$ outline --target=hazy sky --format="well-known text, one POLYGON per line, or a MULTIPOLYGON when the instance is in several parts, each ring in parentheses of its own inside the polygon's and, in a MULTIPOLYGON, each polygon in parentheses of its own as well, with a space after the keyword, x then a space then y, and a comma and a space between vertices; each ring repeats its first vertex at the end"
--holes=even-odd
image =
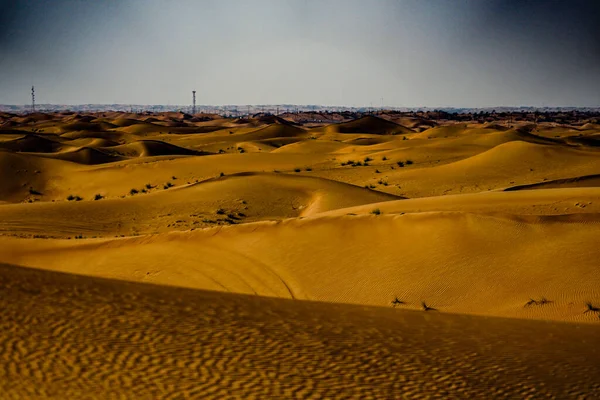
POLYGON ((38 103, 73 104, 93 103, 190 104, 192 88, 197 90, 197 104, 271 104, 378 105, 403 106, 498 106, 502 105, 569 106, 600 106, 600 0, 190 0, 28 0, 0 0, 0 104, 29 104, 31 84, 35 84, 38 103))

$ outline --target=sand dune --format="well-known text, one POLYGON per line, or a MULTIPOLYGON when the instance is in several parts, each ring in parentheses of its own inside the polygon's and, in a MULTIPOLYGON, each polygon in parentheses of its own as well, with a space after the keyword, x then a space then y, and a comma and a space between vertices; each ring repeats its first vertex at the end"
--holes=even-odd
POLYGON ((600 387, 595 378, 600 372, 600 354, 588 345, 598 338, 599 327, 453 315, 295 301, 135 284, 47 272, 2 265, 0 269, 3 295, 0 299, 2 326, 0 342, 6 348, 2 355, 6 369, 0 377, 0 390, 9 398, 189 398, 220 399, 234 396, 246 398, 390 398, 442 396, 446 398, 484 397, 543 398, 594 397, 600 395, 600 387))
POLYGON ((283 118, 263 113, 235 120, 211 114, 161 113, 61 113, 28 115, 0 114, 0 261, 0 340, 5 368, 0 377, 0 392, 8 398, 447 398, 594 398, 600 396, 597 381, 599 358, 593 344, 599 333, 600 277, 598 273, 600 222, 600 158, 597 119, 562 115, 557 121, 501 120, 497 115, 452 117, 443 113, 384 113, 352 119, 353 114, 287 113, 283 118), (423 302, 437 311, 424 311, 423 302))
POLYGON ((445 312, 541 319, 596 322, 598 316, 583 313, 586 301, 600 303, 600 278, 597 273, 597 261, 600 256, 596 238, 600 232, 599 214, 583 214, 571 216, 492 216, 455 212, 434 212, 399 215, 321 217, 302 220, 293 219, 278 223, 264 222, 203 230, 124 239, 81 241, 1 238, 0 245, 9 251, 0 256, 0 261, 41 268, 121 279, 270 296, 385 306, 396 296, 407 302, 406 309, 419 309, 421 300, 445 312), (545 297, 554 303, 525 309, 524 304, 531 298, 545 297))
POLYGON ((0 208, 0 233, 27 236, 73 237, 83 235, 87 237, 144 234, 203 228, 218 225, 306 216, 339 208, 399 199, 398 197, 338 182, 305 176, 257 173, 247 173, 210 179, 199 183, 166 190, 162 187, 141 187, 138 194, 128 195, 126 199, 91 201, 94 197, 85 198, 80 202, 72 203, 65 200, 54 203, 39 203, 32 207, 21 205, 0 208))
POLYGON ((47 136, 31 135, 26 135, 24 136, 13 140, 0 142, 0 149, 16 152, 57 152, 65 150, 73 149, 73 147, 63 143, 63 140, 57 137, 51 139, 47 136))
POLYGON ((353 121, 330 125, 325 128, 326 132, 331 133, 335 132, 340 133, 358 133, 381 134, 387 135, 408 134, 413 133, 413 131, 403 126, 381 118, 373 116, 367 116, 353 121))

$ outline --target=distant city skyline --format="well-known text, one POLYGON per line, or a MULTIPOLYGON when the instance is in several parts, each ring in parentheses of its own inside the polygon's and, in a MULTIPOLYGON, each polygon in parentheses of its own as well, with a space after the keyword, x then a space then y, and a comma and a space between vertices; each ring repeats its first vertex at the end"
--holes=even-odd
POLYGON ((36 87, 36 104, 127 104, 192 105, 192 89, 199 105, 294 104, 317 104, 333 107, 381 107, 388 107, 473 108, 533 106, 538 107, 600 107, 600 26, 596 21, 600 8, 598 0, 547 1, 539 0, 384 0, 373 2, 354 0, 218 0, 189 1, 131 0, 91 2, 68 0, 15 0, 4 5, 0 21, 0 75, 0 104, 30 105, 32 84, 36 87))

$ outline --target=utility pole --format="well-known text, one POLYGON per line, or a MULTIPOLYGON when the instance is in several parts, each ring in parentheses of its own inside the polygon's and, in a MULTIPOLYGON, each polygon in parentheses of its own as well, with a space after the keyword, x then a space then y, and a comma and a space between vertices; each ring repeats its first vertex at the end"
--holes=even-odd
POLYGON ((32 112, 35 112, 35 90, 33 85, 31 89, 32 103, 32 112))
POLYGON ((192 115, 195 115, 196 113, 196 91, 194 90, 192 91, 193 97, 193 102, 192 115))

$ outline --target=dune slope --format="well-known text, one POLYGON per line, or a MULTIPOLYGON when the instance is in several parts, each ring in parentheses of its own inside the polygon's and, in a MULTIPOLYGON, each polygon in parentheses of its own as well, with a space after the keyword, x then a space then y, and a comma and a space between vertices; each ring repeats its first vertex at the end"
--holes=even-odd
POLYGON ((0 327, 1 358, 0 389, 6 399, 57 398, 248 398, 380 398, 427 397, 460 398, 564 398, 582 396, 600 396, 600 352, 592 345, 600 333, 600 327, 464 316, 285 300, 127 283, 0 265, 0 327))
POLYGON ((420 309, 422 300, 445 312, 452 312, 525 318, 596 322, 596 316, 583 313, 586 302, 600 303, 600 277, 596 271, 600 252, 596 239, 600 233, 600 217, 596 214, 581 214, 569 216, 493 216, 455 212, 432 212, 400 215, 378 215, 323 217, 216 227, 209 229, 121 239, 82 241, 0 238, 0 247, 7 250, 0 255, 0 261, 33 267, 105 277, 223 291, 302 299, 387 306, 396 295, 406 302, 405 308, 420 309), (523 307, 529 299, 545 297, 553 303, 532 307, 523 307))

